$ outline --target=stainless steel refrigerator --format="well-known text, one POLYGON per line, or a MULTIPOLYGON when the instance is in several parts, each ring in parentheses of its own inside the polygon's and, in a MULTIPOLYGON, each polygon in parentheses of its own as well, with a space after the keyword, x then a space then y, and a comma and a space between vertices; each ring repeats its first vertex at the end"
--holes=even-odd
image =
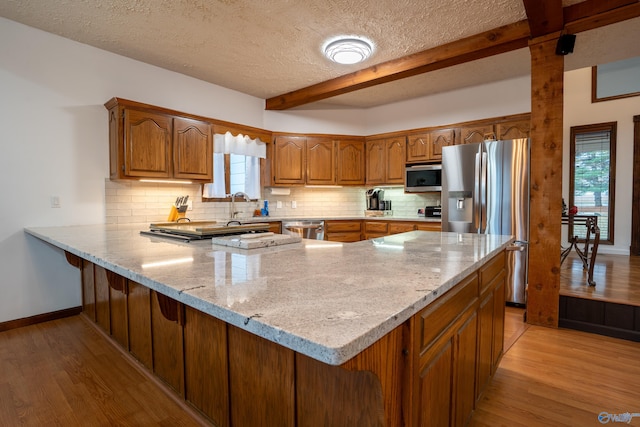
POLYGON ((530 151, 528 138, 502 141, 488 141, 478 144, 468 144, 442 147, 442 190, 441 194, 442 214, 442 230, 461 233, 474 233, 515 235, 516 243, 507 249, 507 278, 506 301, 513 305, 525 305, 525 289, 527 281, 529 224, 529 171, 530 151))

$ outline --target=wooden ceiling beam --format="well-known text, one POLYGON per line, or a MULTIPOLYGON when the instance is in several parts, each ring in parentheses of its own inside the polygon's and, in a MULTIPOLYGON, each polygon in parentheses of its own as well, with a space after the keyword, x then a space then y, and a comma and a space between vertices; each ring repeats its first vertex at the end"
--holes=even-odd
POLYGON ((561 31, 564 23, 563 16, 562 0, 523 0, 532 38, 536 38, 548 34, 561 31))
MULTIPOLYGON (((440 46, 377 65, 281 95, 266 99, 266 110, 284 110, 358 90, 479 59, 525 47, 533 34, 528 19, 440 46)), ((549 30, 549 33, 562 30, 569 34, 573 34, 620 22, 640 16, 640 0, 589 0, 558 10, 558 4, 562 0, 523 0, 529 19, 535 21, 532 27, 537 33, 549 30), (563 24, 558 28, 558 17, 563 24)))
POLYGON ((440 46, 376 65, 317 84, 265 100, 267 110, 283 110, 361 89, 444 68, 466 62, 526 47, 530 35, 527 20, 504 26, 440 46))

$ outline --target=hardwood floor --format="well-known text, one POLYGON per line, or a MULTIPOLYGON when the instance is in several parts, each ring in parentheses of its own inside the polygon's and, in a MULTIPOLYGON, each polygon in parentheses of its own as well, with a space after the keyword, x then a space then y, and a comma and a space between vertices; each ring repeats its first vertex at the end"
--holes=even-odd
MULTIPOLYGON (((0 426, 22 425, 29 426, 56 425, 77 426, 144 425, 188 426, 202 425, 202 419, 176 400, 154 381, 141 373, 139 369, 80 315, 0 333, 0 426)), ((523 322, 524 309, 507 307, 505 329, 505 354, 495 376, 480 401, 471 421, 473 426, 568 426, 603 425, 597 421, 598 414, 605 411, 611 414, 640 413, 640 343, 631 342, 577 331, 530 326, 523 322)), ((640 426, 640 417, 634 417, 628 425, 640 426)))
POLYGON ((479 402, 471 421, 471 426, 594 426, 603 425, 597 418, 602 411, 611 414, 639 413, 627 425, 640 426, 640 343, 601 336, 572 330, 520 325, 522 309, 507 308, 505 335, 505 346, 507 350, 493 379, 479 402), (514 343, 507 347, 510 336, 514 343))
POLYGON ((179 404, 156 383, 145 375, 117 349, 80 315, 11 330, 0 333, 0 426, 43 426, 48 425, 71 426, 104 426, 121 425, 195 426, 203 424, 186 408, 179 404))
POLYGON ((636 306, 640 306, 640 256, 633 256, 598 254, 594 268, 594 275, 595 287, 585 285, 587 273, 583 270, 582 263, 575 253, 572 253, 561 266, 560 278, 560 295, 589 299, 593 299, 636 306))

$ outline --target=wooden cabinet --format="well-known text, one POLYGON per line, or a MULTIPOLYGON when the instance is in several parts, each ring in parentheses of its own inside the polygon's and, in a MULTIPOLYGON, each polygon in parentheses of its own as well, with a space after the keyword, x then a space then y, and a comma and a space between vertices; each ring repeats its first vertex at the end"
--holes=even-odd
POLYGON ((271 221, 267 224, 269 224, 269 232, 272 232, 276 234, 280 234, 281 232, 282 226, 281 228, 282 223, 279 221, 271 221))
POLYGON ((334 141, 330 139, 318 138, 307 138, 305 146, 306 152, 306 183, 310 185, 336 185, 336 149, 334 141))
POLYGON ((306 138, 300 137, 279 136, 274 140, 273 155, 274 155, 272 167, 274 174, 273 184, 304 184, 306 176, 305 170, 306 166, 306 138))
POLYGON ((131 354, 145 366, 149 370, 153 369, 152 339, 151 322, 151 293, 150 289, 129 279, 128 284, 129 291, 127 308, 128 316, 129 350, 131 354))
POLYGON ((273 148, 272 168, 273 172, 273 185, 363 185, 365 181, 365 173, 364 140, 356 139, 338 140, 332 137, 276 136, 273 148))
POLYGON ((484 125, 466 126, 460 128, 460 143, 462 144, 479 143, 485 140, 490 139, 495 139, 495 130, 493 124, 486 124, 484 125))
POLYGON ((339 140, 337 143, 337 168, 336 185, 364 185, 365 181, 365 144, 363 140, 339 140))
POLYGON ((358 220, 332 220, 330 221, 325 221, 325 239, 330 241, 347 242, 356 242, 361 240, 362 221, 358 220))
POLYGON ((366 143, 366 184, 370 185, 375 184, 404 184, 404 176, 406 160, 406 137, 402 136, 393 138, 369 140, 366 143))
POLYGON ((110 304, 110 293, 106 270, 98 265, 93 266, 94 273, 95 295, 96 322, 107 334, 111 335, 110 304))
POLYGON ((455 144, 455 133, 453 129, 441 129, 419 134, 409 135, 407 140, 406 163, 420 163, 438 161, 442 160, 442 147, 455 144))
POLYGON ((212 127, 210 123, 176 115, 160 108, 121 99, 113 98, 104 105, 109 111, 110 179, 182 179, 200 182, 211 182, 213 177, 213 150, 212 127))
POLYGON ((425 231, 441 231, 441 222, 417 222, 416 225, 416 230, 425 231))
POLYGON ((388 222, 388 234, 391 235, 415 230, 416 224, 412 222, 394 222, 388 222))
POLYGON ((414 395, 411 405, 412 425, 429 426, 451 425, 463 426, 468 424, 481 389, 495 371, 493 367, 494 348, 498 349, 501 357, 504 322, 504 251, 491 260, 477 272, 472 274, 414 317, 416 326, 413 333, 414 354, 416 367, 412 375, 414 395), (494 325, 502 331, 494 330, 494 325), (479 385, 478 379, 484 381, 479 385))
POLYGON ((96 299, 94 279, 94 272, 93 263, 83 259, 81 267, 82 293, 82 299, 83 313, 90 319, 96 323, 96 299))
POLYGON ((181 396, 184 396, 184 358, 183 341, 184 305, 162 294, 151 290, 151 312, 153 369, 154 373, 181 396))
POLYGON ((388 233, 388 222, 382 221, 374 221, 365 220, 363 223, 363 227, 364 239, 368 240, 369 239, 386 236, 388 233))
POLYGON ((110 313, 110 318, 111 334, 115 341, 128 350, 129 348, 127 303, 128 295, 128 284, 125 278, 108 270, 106 272, 109 285, 110 313))
POLYGON ((187 306, 185 306, 184 346, 185 399, 207 416, 216 426, 225 427, 230 425, 229 410, 228 375, 229 365, 227 354, 228 343, 227 338, 227 330, 225 322, 187 306))
POLYGON ((525 119, 523 120, 518 120, 499 123, 495 124, 496 132, 496 139, 500 140, 504 140, 525 138, 529 138, 530 134, 530 119, 525 119))

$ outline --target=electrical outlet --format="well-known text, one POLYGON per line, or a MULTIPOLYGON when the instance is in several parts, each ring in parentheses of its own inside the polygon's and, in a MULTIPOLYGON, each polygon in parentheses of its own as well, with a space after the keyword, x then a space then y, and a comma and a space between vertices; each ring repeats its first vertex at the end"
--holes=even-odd
POLYGON ((193 210, 193 203, 192 205, 193 201, 192 200, 188 200, 187 203, 187 207, 188 205, 187 210, 189 211, 193 210))
POLYGON ((283 206, 282 201, 277 201, 276 203, 276 207, 277 209, 281 209, 283 206))
POLYGON ((51 209, 52 208, 60 208, 61 206, 60 201, 60 197, 56 195, 52 195, 50 198, 51 209))
POLYGON ((295 201, 291 201, 291 207, 292 209, 296 209, 297 207, 297 202, 295 201))

